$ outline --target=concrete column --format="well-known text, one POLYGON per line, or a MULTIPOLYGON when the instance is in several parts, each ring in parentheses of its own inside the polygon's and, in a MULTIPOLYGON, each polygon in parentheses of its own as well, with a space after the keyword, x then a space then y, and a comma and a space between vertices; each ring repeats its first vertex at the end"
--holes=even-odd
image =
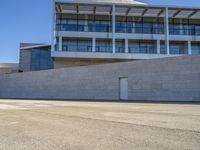
POLYGON ((59 36, 59 51, 62 51, 62 36, 59 36))
POLYGON ((135 17, 132 17, 133 23, 132 22, 133 28, 132 29, 132 33, 135 33, 135 17))
POLYGON ((129 39, 126 38, 125 41, 125 53, 129 53, 129 48, 128 50, 129 45, 128 47, 129 42, 128 44, 129 40, 129 39))
POLYGON ((169 16, 168 9, 169 8, 165 8, 165 45, 167 53, 168 56, 170 53, 169 39, 169 19, 168 14, 169 16))
POLYGON ((179 26, 180 30, 180 34, 183 35, 184 35, 183 26, 183 22, 181 18, 180 20, 180 28, 179 26))
POLYGON ((157 54, 160 54, 160 47, 161 49, 160 44, 160 40, 157 40, 157 54))
POLYGON ((51 44, 51 51, 55 51, 55 42, 57 45, 56 40, 55 34, 56 26, 55 28, 56 18, 55 5, 55 1, 52 1, 53 4, 51 5, 53 6, 52 9, 52 31, 51 44))
POLYGON ((92 41, 92 52, 95 52, 96 50, 96 38, 93 38, 92 41))
POLYGON ((115 39, 115 4, 113 4, 112 11, 112 50, 114 54, 115 52, 115 44, 116 40, 115 39))
POLYGON ((87 33, 88 29, 88 15, 85 15, 84 25, 84 29, 87 33))
POLYGON ((191 41, 188 41, 188 54, 191 55, 192 54, 191 41))

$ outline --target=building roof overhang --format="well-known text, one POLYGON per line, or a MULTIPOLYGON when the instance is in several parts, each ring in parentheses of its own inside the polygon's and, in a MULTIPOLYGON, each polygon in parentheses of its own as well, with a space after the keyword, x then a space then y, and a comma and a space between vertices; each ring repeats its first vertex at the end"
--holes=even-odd
POLYGON ((177 18, 196 19, 200 19, 200 8, 198 7, 188 7, 170 6, 150 5, 139 3, 120 3, 108 2, 102 1, 104 2, 96 1, 98 2, 92 1, 89 2, 85 1, 73 1, 59 0, 55 0, 55 9, 56 13, 62 13, 81 14, 85 14, 106 15, 112 15, 112 9, 113 3, 116 7, 116 15, 129 16, 134 16, 155 17, 164 17, 165 15, 165 8, 169 8, 169 18, 177 18))
POLYGON ((36 45, 34 44, 32 45, 24 46, 20 47, 20 50, 25 50, 37 48, 48 47, 52 46, 49 44, 40 44, 36 45))

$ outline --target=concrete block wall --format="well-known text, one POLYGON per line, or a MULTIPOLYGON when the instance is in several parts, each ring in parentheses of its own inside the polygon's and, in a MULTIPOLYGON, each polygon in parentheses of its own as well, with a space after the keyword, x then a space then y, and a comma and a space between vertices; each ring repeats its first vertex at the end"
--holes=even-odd
POLYGON ((149 60, 118 63, 89 66, 59 69, 42 71, 21 73, 0 76, 0 98, 9 98, 54 99, 67 99, 71 100, 76 99, 101 100, 119 100, 119 77, 128 77, 128 100, 134 100, 173 101, 200 101, 200 56, 182 56, 180 57, 166 58, 149 60))

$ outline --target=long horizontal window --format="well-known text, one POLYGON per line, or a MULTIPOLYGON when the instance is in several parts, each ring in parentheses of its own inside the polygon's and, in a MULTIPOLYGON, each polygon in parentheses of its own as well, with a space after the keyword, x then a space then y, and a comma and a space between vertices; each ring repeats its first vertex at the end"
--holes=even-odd
MULTIPOLYGON (((59 15, 57 16, 56 25, 57 31, 72 31, 93 32, 112 32, 112 16, 106 15, 88 15, 80 14, 76 15, 68 14, 62 14, 64 15, 59 15)), ((164 18, 159 17, 161 18, 143 17, 142 17, 120 16, 116 16, 116 20, 115 25, 116 33, 128 33, 149 34, 164 34, 164 18)), ((169 34, 172 35, 200 35, 200 25, 199 20, 191 19, 171 19, 170 17, 169 22, 169 34)))
POLYGON ((111 40, 105 40, 97 39, 96 44, 96 49, 95 47, 96 51, 97 52, 112 53, 112 44, 111 40))
MULTIPOLYGON (((125 24, 120 23, 116 23, 116 33, 134 33, 153 34, 164 34, 164 24, 160 24, 136 23, 123 23, 125 24)), ((100 24, 95 23, 83 24, 69 23, 65 23, 67 24, 57 24, 57 31, 74 31, 93 32, 112 32, 112 26, 110 26, 108 22, 108 24, 100 24)), ((169 27, 169 34, 172 35, 196 35, 200 36, 200 25, 182 25, 170 24, 169 27)))
POLYGON ((152 54, 157 53, 157 49, 156 44, 155 42, 148 41, 150 42, 146 41, 148 42, 142 41, 130 41, 129 44, 129 53, 141 53, 152 54))
POLYGON ((42 49, 33 49, 31 52, 31 66, 30 66, 32 71, 41 70, 53 69, 54 65, 53 66, 53 61, 51 57, 51 52, 49 48, 48 49, 44 48, 40 48, 42 49))
POLYGON ((169 27, 169 31, 171 35, 198 35, 199 37, 200 33, 200 25, 199 20, 191 19, 169 19, 169 23, 170 23, 169 27))
POLYGON ((170 24, 170 26, 169 31, 170 35, 198 35, 199 37, 200 33, 200 25, 192 25, 176 24, 170 24))
POLYGON ((191 51, 193 55, 198 54, 200 54, 200 43, 195 43, 193 44, 192 42, 192 50, 191 51))
MULTIPOLYGON (((112 28, 111 23, 110 21, 99 21, 81 20, 60 20, 62 21, 58 21, 57 26, 56 24, 57 31, 75 31, 92 32, 112 32, 112 28)), ((164 26, 163 24, 151 23, 143 23, 125 22, 116 22, 116 30, 114 30, 118 33, 136 33, 155 34, 164 34, 164 26)))
POLYGON ((63 41, 62 50, 62 51, 75 52, 91 52, 92 50, 92 41, 90 40, 81 40, 77 39, 79 40, 71 39, 66 39, 63 41))
POLYGON ((170 43, 169 47, 170 45, 170 54, 188 54, 188 49, 186 43, 170 43))

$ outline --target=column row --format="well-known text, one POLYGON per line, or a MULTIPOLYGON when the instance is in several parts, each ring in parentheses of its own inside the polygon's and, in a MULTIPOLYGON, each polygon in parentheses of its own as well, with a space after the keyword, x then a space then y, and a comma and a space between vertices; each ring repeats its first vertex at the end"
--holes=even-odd
POLYGON ((113 43, 113 39, 108 39, 92 38, 67 38, 59 37, 58 40, 58 45, 56 49, 59 51, 70 51, 81 52, 79 51, 88 52, 98 52, 119 53, 137 53, 158 54, 192 54, 192 49, 197 45, 195 49, 198 49, 198 45, 200 42, 195 43, 190 41, 169 41, 169 47, 170 48, 166 49, 166 45, 164 40, 132 40, 127 38, 123 39, 115 39, 113 43))

